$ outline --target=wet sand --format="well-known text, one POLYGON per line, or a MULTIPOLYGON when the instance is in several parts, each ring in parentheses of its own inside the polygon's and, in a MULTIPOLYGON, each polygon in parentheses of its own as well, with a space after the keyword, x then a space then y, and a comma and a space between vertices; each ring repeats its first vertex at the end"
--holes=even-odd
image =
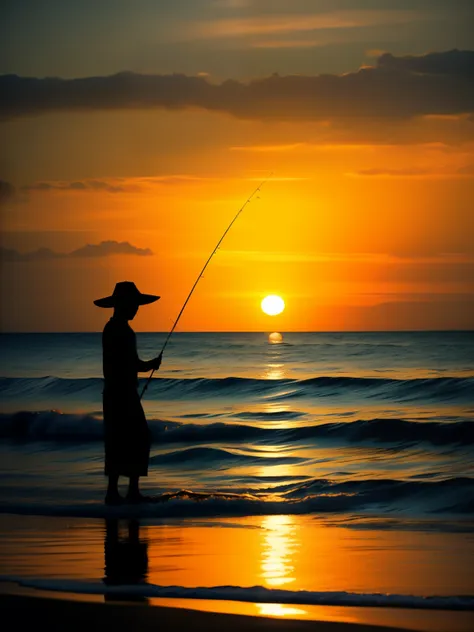
POLYGON ((61 599, 32 597, 32 596, 0 594, 0 606, 3 616, 14 625, 15 630, 27 630, 41 622, 41 628, 49 631, 64 630, 71 632, 83 632, 89 628, 124 632, 135 629, 142 632, 195 629, 199 630, 235 632, 245 629, 246 632, 388 632, 402 629, 400 628, 333 622, 285 620, 263 617, 204 612, 179 608, 139 605, 127 603, 115 604, 86 603, 61 599))

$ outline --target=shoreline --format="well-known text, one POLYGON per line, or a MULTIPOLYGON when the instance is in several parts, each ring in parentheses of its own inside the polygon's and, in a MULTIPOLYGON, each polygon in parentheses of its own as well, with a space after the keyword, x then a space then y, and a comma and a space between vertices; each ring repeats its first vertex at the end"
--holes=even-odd
MULTIPOLYGON (((472 579, 466 560, 474 545, 467 534, 370 529, 366 531, 319 522, 313 518, 278 516, 238 519, 178 521, 156 524, 112 521, 3 515, 0 521, 0 533, 4 546, 0 561, 3 571, 0 594, 47 600, 48 618, 61 617, 59 601, 97 607, 100 611, 90 616, 109 617, 111 612, 100 610, 103 605, 148 604, 150 610, 172 608, 167 613, 186 610, 189 617, 214 615, 245 616, 248 623, 256 618, 283 622, 287 629, 294 630, 294 621, 312 625, 303 629, 334 630, 328 624, 338 623, 347 632, 355 629, 373 631, 374 627, 421 632, 472 632, 474 628, 474 611, 427 609, 416 609, 409 603, 395 608, 388 598, 383 605, 358 599, 353 602, 300 605, 284 598, 278 591, 351 592, 358 595, 412 595, 421 597, 474 595, 472 579), (104 598, 102 584, 110 586, 134 586, 130 592, 122 588, 104 598), (217 599, 212 587, 231 587, 217 599), (240 591, 248 590, 244 600, 232 600, 240 591), (275 591, 264 596, 257 586, 275 591), (160 591, 159 587, 177 587, 174 592, 160 591), (152 588, 147 591, 139 590, 142 581, 152 588)), ((225 618, 222 627, 234 625, 225 618)), ((142 615, 152 618, 157 623, 159 615, 142 615)), ((119 626, 116 632, 127 629, 119 626)))
POLYGON ((55 591, 26 587, 10 582, 0 582, 0 608, 16 618, 17 629, 31 629, 31 622, 40 620, 47 624, 49 630, 63 630, 66 622, 70 632, 83 632, 83 628, 92 620, 102 626, 115 626, 114 632, 126 632, 140 626, 140 632, 188 629, 223 630, 234 632, 244 629, 248 632, 362 632, 470 632, 474 627, 474 613, 437 610, 425 611, 409 609, 379 607, 375 608, 343 606, 315 607, 302 618, 296 610, 286 610, 278 604, 269 604, 270 610, 261 610, 261 604, 254 603, 222 602, 196 599, 136 598, 129 596, 120 597, 55 591))
POLYGON ((38 596, 9 593, 0 593, 0 607, 7 620, 15 620, 15 628, 21 630, 29 628, 33 621, 41 621, 43 626, 50 631, 68 629, 69 632, 82 632, 94 621, 94 628, 108 629, 112 625, 115 632, 123 632, 138 628, 143 632, 190 629, 194 626, 198 629, 216 631, 224 629, 228 632, 240 631, 245 628, 247 632, 410 632, 410 628, 405 628, 333 621, 305 621, 272 617, 210 612, 169 606, 136 604, 129 602, 102 603, 87 601, 77 601, 69 598, 52 596, 38 596))

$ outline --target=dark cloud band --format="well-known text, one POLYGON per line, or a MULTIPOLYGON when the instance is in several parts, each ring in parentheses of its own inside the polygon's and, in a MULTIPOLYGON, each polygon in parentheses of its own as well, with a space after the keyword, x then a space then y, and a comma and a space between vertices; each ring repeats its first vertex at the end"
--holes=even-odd
POLYGON ((99 244, 88 244, 69 253, 59 253, 48 248, 41 248, 35 251, 28 253, 21 253, 14 249, 0 248, 0 259, 4 262, 28 262, 47 261, 68 258, 81 258, 104 257, 114 255, 127 255, 150 256, 154 253, 149 249, 137 248, 128 242, 104 241, 99 244))
POLYGON ((107 182, 96 180, 90 180, 86 181, 76 181, 63 183, 45 182, 40 182, 30 185, 26 185, 22 187, 22 190, 28 192, 32 191, 46 192, 55 190, 64 191, 105 191, 113 193, 119 193, 124 191, 123 187, 107 183, 107 182))
POLYGON ((132 73, 121 73, 109 76, 72 79, 48 78, 28 78, 11 75, 0 76, 0 90, 3 96, 0 106, 0 116, 5 120, 27 115, 31 116, 53 111, 153 108, 176 109, 194 107, 227 113, 240 118, 313 119, 340 117, 390 117, 405 118, 420 115, 474 113, 474 51, 454 50, 420 56, 396 57, 387 53, 379 57, 375 66, 362 68, 356 72, 342 75, 288 76, 274 75, 246 83, 230 80, 215 85, 204 77, 187 76, 182 74, 164 75, 147 75, 132 73))

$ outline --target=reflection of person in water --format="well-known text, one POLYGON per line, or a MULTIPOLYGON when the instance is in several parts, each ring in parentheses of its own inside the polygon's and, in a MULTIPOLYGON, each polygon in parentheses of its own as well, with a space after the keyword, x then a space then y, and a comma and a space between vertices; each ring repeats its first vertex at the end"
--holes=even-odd
POLYGON ((105 502, 114 505, 124 502, 118 491, 118 481, 120 475, 130 478, 126 502, 142 502, 148 500, 139 492, 139 476, 147 476, 150 444, 149 431, 137 388, 137 373, 159 369, 161 362, 161 354, 153 360, 145 361, 138 359, 135 333, 127 322, 134 318, 140 305, 152 303, 161 297, 153 295, 141 294, 133 282, 121 282, 116 284, 113 295, 94 301, 97 306, 107 308, 114 308, 113 316, 106 324, 102 335, 104 384, 103 399, 105 454, 105 473, 108 477, 108 485, 105 502))
MULTIPOLYGON (((148 572, 148 542, 140 539, 139 531, 140 527, 139 522, 131 519, 128 524, 128 533, 126 538, 120 537, 119 528, 119 521, 115 519, 107 519, 104 545, 105 573, 104 582, 107 586, 134 585, 146 583, 148 572)), ((139 595, 122 594, 114 595, 105 595, 105 600, 129 600, 148 602, 147 598, 139 595)))

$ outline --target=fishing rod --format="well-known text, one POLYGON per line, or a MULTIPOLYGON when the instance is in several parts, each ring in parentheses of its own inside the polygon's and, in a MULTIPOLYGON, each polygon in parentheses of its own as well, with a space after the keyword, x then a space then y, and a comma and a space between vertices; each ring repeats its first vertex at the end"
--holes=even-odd
MULTIPOLYGON (((255 195, 260 191, 262 187, 269 179, 273 175, 270 173, 268 177, 259 184, 237 213, 223 234, 201 270, 184 303, 171 329, 166 338, 160 353, 159 355, 162 355, 191 297, 199 281, 202 277, 209 263, 227 234, 239 216, 255 195)), ((153 369, 144 386, 140 396, 140 400, 142 399, 146 391, 156 369, 153 369)))

